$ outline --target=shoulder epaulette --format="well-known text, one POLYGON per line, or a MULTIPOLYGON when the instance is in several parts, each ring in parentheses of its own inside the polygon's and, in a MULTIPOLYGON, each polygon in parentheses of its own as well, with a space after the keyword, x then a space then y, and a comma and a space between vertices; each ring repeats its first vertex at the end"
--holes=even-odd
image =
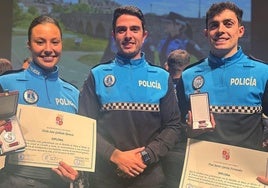
POLYGON ((154 64, 150 62, 147 60, 148 64, 151 66, 163 68, 165 68, 157 64, 154 64))
POLYGON ((268 63, 263 60, 257 58, 250 54, 251 55, 248 55, 249 58, 255 61, 261 62, 262 63, 266 64, 268 63))
POLYGON ((71 83, 68 81, 67 81, 64 79, 60 77, 61 80, 71 85, 77 89, 78 89, 78 87, 72 83, 71 83))
POLYGON ((202 58, 204 59, 201 59, 197 62, 191 64, 187 66, 184 70, 188 69, 203 62, 206 58, 202 58))
POLYGON ((92 69, 96 67, 104 64, 108 64, 112 62, 114 60, 112 59, 106 62, 102 62, 93 66, 92 69))

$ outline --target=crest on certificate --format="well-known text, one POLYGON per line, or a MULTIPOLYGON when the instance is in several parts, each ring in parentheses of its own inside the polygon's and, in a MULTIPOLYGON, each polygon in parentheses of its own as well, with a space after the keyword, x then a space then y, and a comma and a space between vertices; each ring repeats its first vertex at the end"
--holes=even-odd
POLYGON ((222 156, 225 160, 229 160, 230 158, 230 150, 225 148, 222 150, 222 156))
POLYGON ((56 124, 59 125, 63 125, 63 115, 59 114, 56 116, 56 124))

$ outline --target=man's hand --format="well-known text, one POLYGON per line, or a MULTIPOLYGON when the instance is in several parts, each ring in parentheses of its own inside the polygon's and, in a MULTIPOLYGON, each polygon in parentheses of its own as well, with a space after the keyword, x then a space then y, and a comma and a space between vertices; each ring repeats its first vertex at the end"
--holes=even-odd
POLYGON ((212 113, 210 113, 210 119, 212 126, 212 128, 198 129, 194 130, 193 128, 193 124, 192 113, 190 110, 188 113, 188 119, 186 121, 188 126, 187 129, 187 135, 190 137, 194 137, 200 135, 204 133, 209 132, 214 130, 216 126, 216 123, 214 117, 212 113))
POLYGON ((116 164, 118 168, 117 171, 118 175, 120 176, 129 177, 135 177, 142 173, 147 166, 144 164, 141 156, 140 152, 144 150, 144 147, 140 147, 142 148, 137 148, 133 150, 127 151, 121 151, 117 149, 115 150, 110 158, 111 161, 116 164), (121 173, 125 173, 127 175, 125 176, 121 173))
POLYGON ((268 151, 268 139, 267 137, 264 141, 263 139, 263 145, 262 145, 265 151, 268 151))
POLYGON ((267 178, 264 176, 260 176, 256 178, 258 179, 257 180, 262 183, 266 185, 268 185, 268 178, 267 178))
POLYGON ((52 168, 52 170, 60 176, 64 181, 71 182, 75 181, 78 177, 79 174, 78 171, 77 171, 70 166, 65 163, 61 161, 60 163, 59 161, 59 166, 56 168, 52 168))

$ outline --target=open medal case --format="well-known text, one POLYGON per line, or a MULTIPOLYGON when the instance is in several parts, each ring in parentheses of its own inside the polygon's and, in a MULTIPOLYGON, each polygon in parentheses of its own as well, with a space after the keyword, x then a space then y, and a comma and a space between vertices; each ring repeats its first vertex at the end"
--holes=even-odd
POLYGON ((0 155, 5 155, 9 153, 18 152, 24 151, 26 145, 21 129, 19 122, 16 116, 17 111, 18 101, 19 92, 17 91, 12 91, 8 92, 7 91, 0 93, 0 140, 2 143, 0 150, 0 155))

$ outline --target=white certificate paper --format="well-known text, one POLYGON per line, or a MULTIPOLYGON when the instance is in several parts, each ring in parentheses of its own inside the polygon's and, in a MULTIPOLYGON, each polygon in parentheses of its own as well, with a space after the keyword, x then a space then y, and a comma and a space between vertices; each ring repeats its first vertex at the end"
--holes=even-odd
POLYGON ((21 165, 52 168, 58 166, 59 161, 63 161, 77 170, 93 172, 95 171, 96 141, 96 121, 93 119, 78 115, 55 110, 54 110, 27 105, 19 105, 18 107, 17 116, 20 122, 22 131, 26 142, 26 147, 24 152, 14 154, 10 154, 10 158, 9 163, 21 165))
POLYGON ((187 148, 184 165, 183 173, 181 179, 180 188, 265 188, 266 186, 258 182, 256 179, 259 176, 265 176, 267 172, 267 168, 268 153, 239 147, 216 143, 213 142, 201 141, 193 139, 188 139, 187 148))

